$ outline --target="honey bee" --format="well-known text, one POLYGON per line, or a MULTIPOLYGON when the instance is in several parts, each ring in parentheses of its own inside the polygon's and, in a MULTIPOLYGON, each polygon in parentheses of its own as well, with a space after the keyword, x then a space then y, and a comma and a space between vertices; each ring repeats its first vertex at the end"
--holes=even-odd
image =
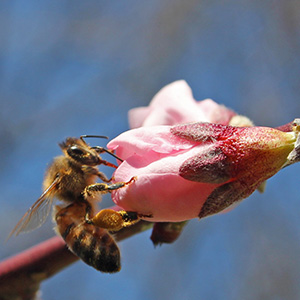
POLYGON ((85 136, 78 138, 69 137, 59 145, 64 155, 56 157, 47 170, 43 181, 44 191, 38 199, 29 209, 20 220, 12 231, 9 236, 16 235, 22 232, 27 232, 39 227, 44 223, 51 210, 54 197, 65 202, 68 206, 55 206, 54 220, 56 221, 56 232, 61 235, 66 242, 70 250, 80 257, 84 262, 102 272, 116 272, 120 270, 120 253, 117 245, 113 238, 106 229, 101 228, 98 224, 103 223, 103 226, 108 229, 118 229, 138 221, 138 217, 134 214, 129 214, 125 212, 116 212, 109 209, 105 209, 99 212, 105 212, 105 220, 101 223, 94 224, 93 219, 96 209, 95 204, 101 194, 109 192, 113 190, 121 188, 133 182, 134 178, 127 182, 120 182, 112 184, 108 184, 111 180, 106 177, 103 173, 99 171, 97 166, 102 164, 108 166, 116 168, 115 165, 102 159, 99 154, 105 152, 107 152, 117 158, 113 153, 106 149, 98 146, 92 148, 85 142, 84 138, 91 137, 104 137, 102 136, 85 136), (100 178, 104 183, 96 183, 97 178, 100 178), (115 226, 117 216, 119 217, 117 226, 115 226))

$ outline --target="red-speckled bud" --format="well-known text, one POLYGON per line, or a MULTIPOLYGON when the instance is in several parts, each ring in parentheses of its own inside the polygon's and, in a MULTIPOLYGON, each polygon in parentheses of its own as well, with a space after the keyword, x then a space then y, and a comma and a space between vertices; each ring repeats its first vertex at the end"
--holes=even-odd
POLYGON ((134 183, 126 187, 113 192, 112 197, 114 202, 125 210, 138 212, 139 214, 152 216, 151 220, 162 222, 170 221, 177 222, 199 217, 203 217, 220 212, 239 201, 247 197, 266 180, 275 174, 283 167, 297 161, 299 123, 296 119, 291 132, 284 132, 280 130, 266 127, 236 127, 217 124, 199 122, 172 126, 159 126, 143 127, 125 132, 108 144, 109 148, 116 150, 116 154, 124 160, 115 172, 114 177, 116 181, 127 181, 133 176, 138 177, 134 183))

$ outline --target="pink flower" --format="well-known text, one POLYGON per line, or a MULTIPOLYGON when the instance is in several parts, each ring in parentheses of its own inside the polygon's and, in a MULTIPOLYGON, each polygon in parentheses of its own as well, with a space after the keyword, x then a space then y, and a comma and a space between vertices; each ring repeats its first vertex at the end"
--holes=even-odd
POLYGON ((249 126, 251 122, 245 117, 236 116, 231 110, 217 104, 211 100, 206 100, 197 103, 192 97, 191 90, 184 81, 178 81, 162 89, 154 98, 149 107, 135 109, 130 112, 130 118, 132 126, 145 126, 127 131, 110 142, 107 147, 115 150, 117 155, 124 160, 114 174, 114 181, 129 181, 132 177, 136 177, 135 182, 112 193, 112 200, 124 210, 131 211, 150 217, 145 219, 156 222, 177 222, 199 217, 203 217, 223 211, 247 197, 267 179, 272 176, 283 167, 298 160, 298 140, 299 124, 298 119, 293 126, 288 126, 290 132, 264 127, 234 127, 227 124, 233 124, 249 126), (170 126, 152 126, 158 124, 176 124, 190 121, 194 123, 170 126))
POLYGON ((152 215, 151 221, 182 221, 198 217, 202 217, 219 212, 247 197, 264 181, 273 175, 289 162, 288 157, 295 147, 297 132, 287 132, 265 127, 236 127, 206 123, 191 123, 186 125, 143 127, 125 132, 109 143, 109 148, 116 150, 116 154, 124 159, 123 163, 119 166, 114 175, 116 181, 127 181, 134 176, 138 177, 133 184, 113 192, 112 198, 117 205, 128 211, 134 211, 144 215, 152 215))
POLYGON ((170 84, 160 90, 154 97, 148 107, 142 107, 131 109, 129 112, 129 120, 130 128, 136 128, 144 126, 163 125, 172 125, 190 122, 198 122, 200 121, 228 125, 232 117, 236 114, 231 110, 222 105, 217 104, 213 100, 208 99, 198 102, 194 100, 191 89, 183 79, 170 84))

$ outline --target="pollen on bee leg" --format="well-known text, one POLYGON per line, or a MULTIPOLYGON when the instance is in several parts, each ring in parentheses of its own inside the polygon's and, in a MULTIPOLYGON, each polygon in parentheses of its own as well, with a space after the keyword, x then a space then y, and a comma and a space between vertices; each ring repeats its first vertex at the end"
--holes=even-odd
POLYGON ((117 211, 110 209, 103 209, 94 216, 90 221, 93 224, 98 227, 106 229, 110 231, 117 231, 123 228, 123 227, 127 227, 134 224, 139 221, 139 218, 137 214, 132 212, 121 211, 117 211))

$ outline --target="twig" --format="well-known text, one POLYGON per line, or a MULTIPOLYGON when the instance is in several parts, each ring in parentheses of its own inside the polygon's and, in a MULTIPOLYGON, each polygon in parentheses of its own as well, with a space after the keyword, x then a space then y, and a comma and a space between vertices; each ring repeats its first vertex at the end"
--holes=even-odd
MULTIPOLYGON (((79 259, 79 258, 69 251, 64 241, 59 237, 54 237, 33 247, 5 260, 0 263, 0 300, 34 299, 42 281, 52 276, 79 259)), ((122 229, 114 235, 117 242, 128 238, 136 234, 151 228, 153 224, 149 222, 141 221, 140 222, 130 227, 122 229)))

